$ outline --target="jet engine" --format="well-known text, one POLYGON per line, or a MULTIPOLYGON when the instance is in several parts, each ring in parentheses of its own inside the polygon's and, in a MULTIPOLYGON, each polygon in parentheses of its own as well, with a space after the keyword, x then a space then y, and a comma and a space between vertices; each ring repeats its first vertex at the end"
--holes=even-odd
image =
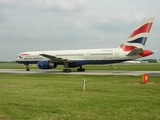
POLYGON ((57 66, 57 64, 55 63, 50 62, 52 61, 39 61, 38 64, 37 64, 40 69, 50 69, 58 67, 57 66))

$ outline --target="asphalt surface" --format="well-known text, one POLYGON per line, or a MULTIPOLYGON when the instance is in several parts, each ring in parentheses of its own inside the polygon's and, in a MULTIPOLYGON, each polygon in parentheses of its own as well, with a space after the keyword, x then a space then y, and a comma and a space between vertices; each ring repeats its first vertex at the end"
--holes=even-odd
POLYGON ((160 71, 129 71, 127 70, 128 71, 120 70, 86 70, 85 72, 81 72, 73 71, 70 73, 63 73, 63 71, 61 70, 47 70, 33 69, 29 71, 25 71, 25 69, 0 69, 0 73, 5 73, 20 74, 71 74, 86 75, 128 75, 139 76, 145 74, 149 74, 151 76, 160 76, 160 71))

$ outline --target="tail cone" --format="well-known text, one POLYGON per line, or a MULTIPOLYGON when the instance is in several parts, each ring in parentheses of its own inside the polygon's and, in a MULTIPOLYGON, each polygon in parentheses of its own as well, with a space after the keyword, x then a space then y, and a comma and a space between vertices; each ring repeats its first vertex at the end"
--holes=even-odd
POLYGON ((149 50, 143 50, 143 53, 140 54, 140 56, 145 57, 150 55, 154 53, 155 52, 153 52, 149 50))

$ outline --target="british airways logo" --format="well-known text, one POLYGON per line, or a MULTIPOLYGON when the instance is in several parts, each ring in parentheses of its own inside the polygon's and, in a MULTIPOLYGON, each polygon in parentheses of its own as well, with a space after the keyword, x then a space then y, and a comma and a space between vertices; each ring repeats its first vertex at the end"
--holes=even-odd
POLYGON ((19 57, 22 58, 28 56, 30 54, 20 54, 19 57))
POLYGON ((148 35, 148 34, 150 31, 152 24, 152 22, 149 22, 145 24, 141 24, 143 25, 134 31, 132 33, 128 38, 120 47, 125 51, 130 51, 136 48, 140 48, 139 47, 143 48, 145 45, 148 35))

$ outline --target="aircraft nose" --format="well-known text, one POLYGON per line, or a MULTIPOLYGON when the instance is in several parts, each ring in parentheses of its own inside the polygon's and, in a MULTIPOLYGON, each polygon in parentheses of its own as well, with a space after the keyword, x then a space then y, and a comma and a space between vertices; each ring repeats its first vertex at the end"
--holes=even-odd
POLYGON ((20 57, 18 55, 15 59, 15 62, 18 63, 19 63, 20 59, 20 57))

